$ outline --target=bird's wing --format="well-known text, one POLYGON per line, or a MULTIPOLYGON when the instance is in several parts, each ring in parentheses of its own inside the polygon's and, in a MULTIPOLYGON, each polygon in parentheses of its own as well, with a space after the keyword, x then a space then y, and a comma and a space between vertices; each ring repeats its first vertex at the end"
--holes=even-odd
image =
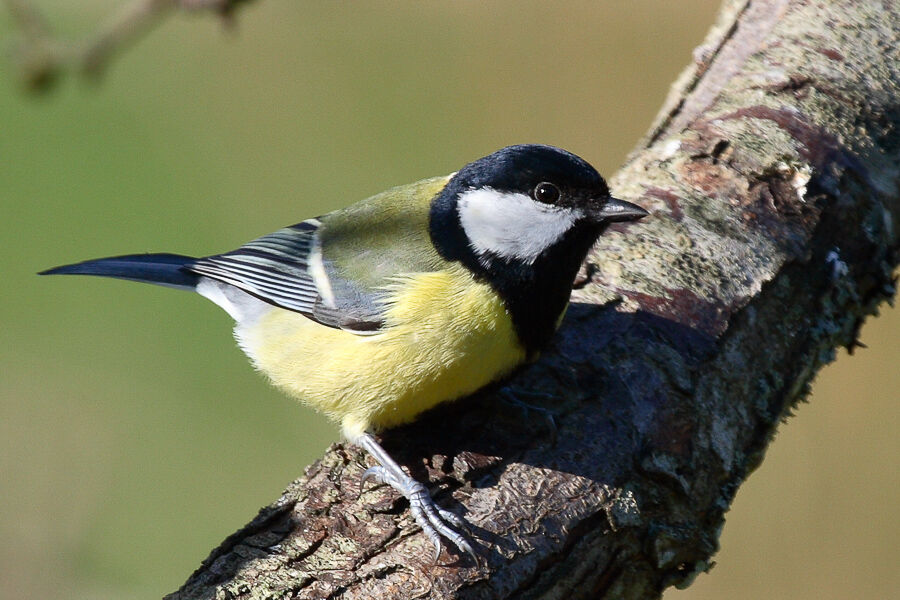
POLYGON ((316 233, 320 225, 318 220, 312 219, 277 231, 254 240, 230 252, 198 259, 186 267, 190 271, 234 286, 269 303, 304 314, 311 315, 319 295, 314 278, 309 268, 310 256, 315 245, 316 233))
POLYGON ((285 228, 247 243, 234 251, 199 259, 185 267, 189 271, 236 287, 268 303, 300 313, 322 324, 362 334, 374 333, 383 327, 386 290, 399 276, 438 269, 442 263, 430 241, 428 223, 429 200, 445 186, 447 178, 436 178, 393 189, 341 210, 285 228))

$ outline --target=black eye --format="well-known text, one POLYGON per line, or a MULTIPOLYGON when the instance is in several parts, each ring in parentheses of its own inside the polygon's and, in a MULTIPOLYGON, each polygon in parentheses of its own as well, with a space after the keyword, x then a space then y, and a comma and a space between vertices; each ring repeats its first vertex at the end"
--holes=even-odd
POLYGON ((542 182, 536 186, 533 192, 534 199, 543 203, 552 204, 559 200, 561 193, 557 186, 548 182, 542 182))

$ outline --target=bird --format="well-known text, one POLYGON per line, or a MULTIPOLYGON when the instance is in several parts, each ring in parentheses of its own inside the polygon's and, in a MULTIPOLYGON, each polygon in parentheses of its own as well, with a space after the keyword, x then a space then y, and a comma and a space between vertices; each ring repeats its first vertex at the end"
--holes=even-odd
POLYGON ((521 366, 534 361, 550 342, 566 310, 576 274, 590 249, 611 223, 637 220, 650 214, 638 205, 612 197, 605 181, 587 161, 567 151, 548 145, 526 144, 505 147, 468 164, 452 174, 398 186, 344 208, 261 236, 231 251, 199 258, 169 253, 134 254, 96 259, 57 267, 39 273, 105 276, 195 291, 224 309, 235 320, 234 337, 253 365, 277 387, 339 423, 343 436, 369 453, 377 464, 363 472, 361 486, 370 480, 389 485, 408 499, 411 515, 433 545, 438 560, 444 538, 459 550, 475 556, 461 517, 436 505, 425 485, 410 477, 379 443, 373 434, 410 421, 438 404, 464 397, 505 378, 521 366))

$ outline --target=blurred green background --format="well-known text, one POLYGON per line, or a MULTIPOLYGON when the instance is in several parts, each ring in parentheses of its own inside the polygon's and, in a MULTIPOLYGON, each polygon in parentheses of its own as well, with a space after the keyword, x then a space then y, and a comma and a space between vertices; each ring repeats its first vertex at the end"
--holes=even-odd
MULTIPOLYGON (((611 174, 648 126, 674 77, 690 60, 717 10, 717 0, 602 2, 309 2, 262 0, 242 11, 233 32, 208 16, 177 16, 124 54, 98 88, 70 79, 50 97, 25 98, 16 87, 9 61, 0 80, 0 231, 5 249, 0 255, 0 597, 5 598, 156 598, 177 588, 213 547, 270 501, 338 436, 335 427, 271 389, 252 369, 230 338, 230 318, 199 296, 109 280, 35 277, 34 272, 65 262, 125 252, 213 253, 395 185, 443 173, 506 144, 538 141, 567 147, 611 174)), ((888 598, 900 585, 896 555, 898 478, 899 314, 890 310, 862 332, 868 348, 825 369, 810 400, 782 430, 763 465, 741 490, 728 517, 716 568, 686 591, 668 591, 667 600, 719 598, 888 598)), ((78 36, 90 31, 118 2, 45 0, 40 3, 61 35, 78 36)), ((15 31, 5 11, 0 18, 0 35, 9 47, 15 31)))

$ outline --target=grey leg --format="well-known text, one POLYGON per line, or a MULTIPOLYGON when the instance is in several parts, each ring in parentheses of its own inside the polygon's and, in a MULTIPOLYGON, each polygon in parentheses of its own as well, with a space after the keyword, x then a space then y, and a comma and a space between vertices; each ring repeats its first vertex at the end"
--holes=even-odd
POLYGON ((366 470, 362 478, 362 486, 368 480, 374 480, 389 485, 407 498, 410 504, 410 510, 416 522, 435 546, 435 562, 439 558, 441 550, 441 537, 446 538, 461 551, 465 552, 477 559, 472 547, 463 535, 454 530, 450 525, 459 528, 464 528, 464 521, 455 514, 437 507, 425 486, 407 475, 370 434, 365 433, 353 441, 364 449, 380 464, 366 470))

